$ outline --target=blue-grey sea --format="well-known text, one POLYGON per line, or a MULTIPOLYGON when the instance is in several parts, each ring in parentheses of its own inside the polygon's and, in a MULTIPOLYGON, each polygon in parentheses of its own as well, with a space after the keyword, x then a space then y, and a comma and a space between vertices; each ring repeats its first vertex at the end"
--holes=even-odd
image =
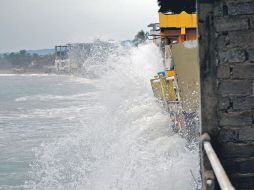
MULTIPOLYGON (((38 190, 145 190, 192 190, 197 188, 197 181, 199 174, 198 150, 194 148, 192 151, 186 147, 186 141, 178 135, 171 132, 169 116, 155 99, 150 88, 150 79, 158 67, 157 63, 161 61, 159 51, 155 46, 149 44, 136 48, 132 48, 123 54, 112 55, 104 66, 100 73, 91 77, 64 76, 58 75, 8 75, 4 74, 0 75, 0 190, 9 190, 29 189, 38 190)), ((89 69, 98 71, 98 65, 89 69)))

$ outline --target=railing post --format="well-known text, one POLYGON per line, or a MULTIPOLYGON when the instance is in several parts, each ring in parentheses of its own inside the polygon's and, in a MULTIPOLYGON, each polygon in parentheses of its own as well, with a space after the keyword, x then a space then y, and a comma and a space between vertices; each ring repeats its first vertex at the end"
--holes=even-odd
MULTIPOLYGON (((218 182, 222 190, 235 190, 230 181, 223 167, 220 162, 220 161, 215 152, 210 142, 210 136, 206 133, 205 132, 202 136, 202 143, 207 156, 209 160, 215 175, 218 182)), ((213 185, 213 181, 211 180, 212 181, 207 180, 206 183, 207 186, 213 185)))

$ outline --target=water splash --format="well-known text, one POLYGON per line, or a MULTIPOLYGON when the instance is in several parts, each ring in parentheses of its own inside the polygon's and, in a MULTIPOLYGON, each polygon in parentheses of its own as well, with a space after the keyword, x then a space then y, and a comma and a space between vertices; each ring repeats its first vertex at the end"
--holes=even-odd
POLYGON ((35 150, 37 161, 31 164, 30 179, 26 181, 25 189, 60 189, 115 190, 146 190, 177 189, 188 190, 197 189, 197 185, 193 179, 190 170, 198 179, 199 173, 199 161, 197 148, 195 144, 193 150, 186 148, 186 141, 176 134, 173 133, 170 128, 170 121, 168 116, 154 99, 150 87, 149 79, 153 76, 154 72, 160 70, 161 57, 158 48, 151 44, 147 44, 139 47, 135 47, 130 49, 118 48, 115 53, 108 55, 106 61, 103 65, 98 63, 93 63, 93 67, 87 66, 86 70, 98 74, 93 83, 95 88, 94 93, 90 98, 89 104, 86 102, 81 102, 80 106, 83 110, 79 110, 79 114, 84 116, 79 118, 80 126, 72 132, 67 134, 51 143, 45 143, 35 150))

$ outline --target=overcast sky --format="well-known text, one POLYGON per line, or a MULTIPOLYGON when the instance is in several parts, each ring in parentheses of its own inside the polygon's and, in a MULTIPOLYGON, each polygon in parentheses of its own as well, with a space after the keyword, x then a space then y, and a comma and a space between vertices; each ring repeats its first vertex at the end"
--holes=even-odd
POLYGON ((157 12, 158 8, 156 0, 0 0, 0 52, 5 52, 16 51, 22 49, 32 49, 51 48, 58 44, 64 44, 70 42, 83 42, 90 41, 97 38, 104 39, 114 39, 118 40, 131 39, 141 29, 147 29, 147 24, 158 21, 158 17, 157 12))

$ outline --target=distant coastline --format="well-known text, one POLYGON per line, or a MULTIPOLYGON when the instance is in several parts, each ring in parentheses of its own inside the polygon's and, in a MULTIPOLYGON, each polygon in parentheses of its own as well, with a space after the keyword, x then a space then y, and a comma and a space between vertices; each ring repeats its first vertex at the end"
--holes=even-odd
POLYGON ((55 56, 50 49, 45 49, 47 50, 34 50, 36 51, 28 50, 30 51, 24 50, 20 50, 19 52, 15 53, 14 52, 10 53, 2 54, 0 57, 0 74, 34 74, 55 73, 55 65, 54 67, 55 56), (36 54, 35 52, 39 53, 41 54, 36 54), (49 53, 51 54, 47 54, 47 52, 49 53))
POLYGON ((50 68, 38 69, 19 69, 14 68, 10 69, 0 69, 0 74, 55 74, 57 73, 53 70, 55 69, 50 68))

